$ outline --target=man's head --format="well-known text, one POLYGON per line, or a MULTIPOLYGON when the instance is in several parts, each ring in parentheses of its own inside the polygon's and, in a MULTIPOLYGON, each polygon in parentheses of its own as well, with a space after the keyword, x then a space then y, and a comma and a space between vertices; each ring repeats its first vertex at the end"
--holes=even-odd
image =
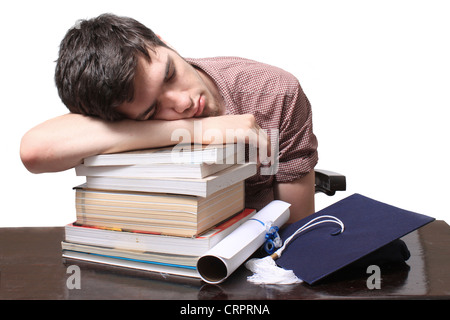
POLYGON ((71 112, 98 117, 107 120, 117 120, 125 118, 140 120, 146 120, 150 118, 170 120, 200 116, 216 115, 220 104, 212 80, 202 72, 193 68, 152 31, 134 19, 105 14, 96 18, 80 21, 68 31, 61 43, 55 74, 55 80, 61 99, 71 112))
POLYGON ((113 15, 105 14, 93 19, 80 21, 68 31, 61 43, 55 74, 55 80, 61 99, 71 112, 100 117, 109 120, 116 120, 124 117, 116 111, 116 107, 125 101, 129 101, 133 98, 134 86, 133 80, 139 54, 149 59, 148 50, 156 47, 165 45, 152 31, 133 19, 118 17, 113 15))

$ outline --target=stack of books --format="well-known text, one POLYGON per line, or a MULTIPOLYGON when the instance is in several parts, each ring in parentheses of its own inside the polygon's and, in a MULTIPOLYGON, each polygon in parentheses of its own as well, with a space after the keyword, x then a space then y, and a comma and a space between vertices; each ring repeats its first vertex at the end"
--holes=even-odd
POLYGON ((256 163, 246 163, 234 145, 214 146, 189 145, 175 152, 173 147, 94 156, 84 160, 84 163, 76 167, 76 175, 86 176, 86 183, 75 187, 76 222, 65 227, 65 238, 62 243, 63 257, 125 267, 199 278, 196 266, 198 258, 253 215, 255 210, 245 208, 244 180, 256 173, 256 163))

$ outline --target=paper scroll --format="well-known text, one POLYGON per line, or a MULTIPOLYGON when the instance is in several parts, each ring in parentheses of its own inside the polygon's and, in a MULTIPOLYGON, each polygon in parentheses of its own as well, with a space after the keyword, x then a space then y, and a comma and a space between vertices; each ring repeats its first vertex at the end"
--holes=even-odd
POLYGON ((256 250, 265 243, 266 227, 269 224, 280 227, 286 223, 289 218, 290 214, 289 208, 291 204, 278 200, 274 200, 257 213, 255 214, 253 218, 247 221, 203 255, 199 259, 197 263, 197 269, 201 277, 205 282, 213 284, 221 283, 252 255, 256 250))

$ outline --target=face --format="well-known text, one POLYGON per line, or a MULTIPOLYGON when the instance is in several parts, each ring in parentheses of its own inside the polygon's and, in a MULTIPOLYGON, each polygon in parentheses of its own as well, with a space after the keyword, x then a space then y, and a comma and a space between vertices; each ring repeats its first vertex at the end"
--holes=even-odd
POLYGON ((155 51, 149 50, 151 62, 139 56, 134 82, 135 89, 133 101, 124 103, 116 109, 130 119, 139 120, 174 120, 199 117, 217 116, 224 113, 224 106, 217 88, 212 80, 203 71, 195 69, 174 51, 164 47, 157 47, 155 51))

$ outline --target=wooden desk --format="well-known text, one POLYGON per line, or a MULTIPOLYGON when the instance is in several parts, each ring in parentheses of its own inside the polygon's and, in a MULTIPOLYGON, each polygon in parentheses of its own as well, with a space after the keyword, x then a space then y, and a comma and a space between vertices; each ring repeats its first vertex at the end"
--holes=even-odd
POLYGON ((8 228, 0 229, 0 299, 127 299, 200 300, 223 299, 244 300, 345 299, 450 299, 450 228, 444 221, 436 221, 403 238, 411 253, 411 257, 404 266, 381 267, 381 289, 368 289, 366 282, 370 275, 364 270, 343 270, 319 284, 312 286, 306 284, 261 286, 252 284, 245 280, 251 273, 242 266, 233 275, 222 284, 215 286, 200 281, 140 271, 133 271, 77 261, 65 261, 61 256, 60 242, 64 236, 63 227, 41 228, 8 228), (66 283, 68 278, 67 267, 72 264, 79 265, 81 272, 81 289, 68 289, 66 283))

